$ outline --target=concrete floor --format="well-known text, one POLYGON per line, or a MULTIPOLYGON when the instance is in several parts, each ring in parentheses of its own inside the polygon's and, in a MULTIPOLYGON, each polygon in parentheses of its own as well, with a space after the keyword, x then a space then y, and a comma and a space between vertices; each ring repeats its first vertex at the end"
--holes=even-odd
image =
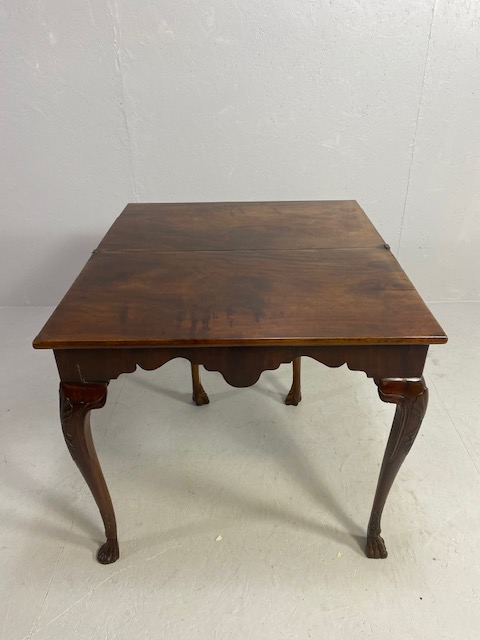
POLYGON ((111 382, 106 408, 92 413, 94 438, 116 509, 122 557, 114 565, 100 566, 94 556, 103 536, 97 509, 65 446, 58 421, 57 378, 52 352, 32 350, 31 343, 51 309, 1 309, 0 460, 1 557, 0 578, 0 639, 108 639, 252 639, 313 638, 466 639, 480 637, 480 351, 480 303, 430 305, 450 337, 448 345, 431 347, 426 373, 431 399, 422 430, 389 496, 382 526, 390 554, 388 560, 369 561, 363 554, 365 529, 394 407, 379 401, 374 383, 361 373, 328 368, 308 359, 303 359, 303 400, 297 409, 281 404, 290 382, 290 366, 264 373, 255 387, 246 390, 229 388, 219 374, 203 372, 203 381, 212 403, 199 409, 190 402, 190 376, 187 361, 177 360, 152 373, 141 370, 111 382))

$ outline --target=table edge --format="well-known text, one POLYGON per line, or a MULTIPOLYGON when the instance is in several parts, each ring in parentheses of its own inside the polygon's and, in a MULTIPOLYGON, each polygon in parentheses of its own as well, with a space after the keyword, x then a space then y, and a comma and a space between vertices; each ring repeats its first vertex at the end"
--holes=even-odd
POLYGON ((35 339, 31 345, 36 349, 76 349, 131 348, 179 348, 198 347, 209 348, 275 346, 352 346, 415 345, 446 344, 449 338, 444 334, 431 336, 380 338, 363 338, 353 339, 349 338, 285 339, 214 340, 210 341, 206 340, 163 341, 157 340, 137 342, 133 341, 117 341, 113 340, 105 341, 60 341, 35 339))

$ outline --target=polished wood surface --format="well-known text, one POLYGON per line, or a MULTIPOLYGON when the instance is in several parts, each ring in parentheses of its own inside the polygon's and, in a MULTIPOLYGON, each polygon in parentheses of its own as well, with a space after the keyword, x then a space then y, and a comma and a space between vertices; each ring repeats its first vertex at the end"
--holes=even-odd
POLYGON ((368 526, 366 552, 370 558, 384 558, 388 554, 381 534, 381 517, 390 488, 420 428, 429 395, 422 375, 429 346, 448 339, 361 208, 354 201, 340 202, 172 204, 129 205, 119 217, 34 342, 34 348, 53 348, 60 377, 60 416, 66 444, 95 498, 105 525, 106 541, 97 553, 100 563, 113 563, 119 556, 114 510, 92 440, 89 418, 90 410, 104 406, 108 381, 139 367, 150 371, 179 356, 191 363, 194 402, 204 405, 209 400, 200 382, 199 366, 221 373, 229 384, 239 387, 254 385, 263 371, 276 369, 283 363, 293 362, 294 376, 286 404, 297 404, 300 400, 300 357, 308 356, 330 367, 345 365, 374 379, 381 399, 397 405, 368 526))
POLYGON ((322 201, 318 202, 268 202, 168 204, 141 203, 129 204, 113 224, 98 247, 97 251, 125 251, 126 245, 130 251, 219 251, 298 249, 353 248, 374 247, 384 242, 364 212, 355 201, 322 201))
POLYGON ((108 564, 116 561, 119 556, 116 521, 112 502, 97 456, 92 437, 90 423, 90 410, 103 407, 106 401, 107 389, 107 384, 77 384, 61 383, 59 388, 60 404, 60 416, 64 438, 69 451, 73 460, 77 465, 87 483, 98 506, 103 520, 105 529, 106 541, 99 549, 97 555, 98 561, 103 564, 108 564))
POLYGON ((387 557, 387 552, 384 541, 381 535, 381 518, 386 499, 395 478, 403 462, 410 450, 420 429, 428 405, 428 391, 423 377, 412 379, 381 379, 376 381, 380 398, 385 402, 397 404, 396 412, 384 456, 367 532, 367 541, 366 552, 368 557, 377 559, 387 557))
POLYGON ((342 203, 321 203, 190 205, 130 205, 114 224, 34 342, 36 348, 83 348, 111 346, 220 346, 272 344, 405 344, 446 342, 446 336, 385 244, 360 207, 352 202, 342 203))

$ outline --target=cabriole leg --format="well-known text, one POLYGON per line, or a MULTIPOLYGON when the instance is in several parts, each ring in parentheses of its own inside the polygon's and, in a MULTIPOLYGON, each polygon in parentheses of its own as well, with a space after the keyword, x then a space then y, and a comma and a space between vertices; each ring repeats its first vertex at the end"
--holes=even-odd
POLYGON ((292 386, 289 392, 286 397, 285 402, 286 405, 292 405, 297 406, 301 399, 301 357, 298 357, 293 360, 293 375, 292 386))
POLYGON ((397 405, 394 419, 383 460, 368 528, 366 555, 371 558, 386 558, 388 554, 381 533, 381 518, 386 499, 395 478, 419 431, 428 404, 428 391, 423 378, 403 379, 386 379, 375 380, 378 387, 379 396, 383 401, 393 403, 397 405))
POLYGON ((119 556, 116 522, 113 506, 95 449, 91 433, 90 420, 90 411, 104 406, 106 400, 107 388, 107 383, 84 384, 76 383, 60 383, 60 414, 63 433, 68 449, 89 487, 100 511, 103 521, 107 540, 100 548, 97 554, 98 561, 103 564, 115 563, 119 556))
POLYGON ((201 406, 209 403, 209 399, 200 381, 199 364, 191 364, 192 382, 193 390, 192 397, 196 405, 201 406))

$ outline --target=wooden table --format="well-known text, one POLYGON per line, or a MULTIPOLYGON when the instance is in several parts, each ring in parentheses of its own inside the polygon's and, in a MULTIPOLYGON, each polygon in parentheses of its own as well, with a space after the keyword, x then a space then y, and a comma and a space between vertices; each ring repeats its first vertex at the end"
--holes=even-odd
POLYGON ((448 339, 366 215, 355 201, 317 202, 206 203, 196 204, 129 204, 114 223, 32 345, 36 348, 53 349, 60 377, 60 417, 66 444, 95 498, 104 523, 107 540, 97 552, 100 563, 111 563, 119 558, 115 513, 91 437, 89 413, 105 405, 108 381, 139 366, 150 371, 179 356, 221 373, 228 383, 237 387, 253 386, 263 371, 275 369, 299 356, 308 356, 332 368, 346 363, 350 369, 363 371, 376 383, 381 400, 398 405, 385 452, 368 527, 366 553, 370 558, 384 558, 387 554, 380 527, 381 516, 390 487, 419 430, 427 406, 428 392, 422 375, 429 344, 444 343, 448 339))

